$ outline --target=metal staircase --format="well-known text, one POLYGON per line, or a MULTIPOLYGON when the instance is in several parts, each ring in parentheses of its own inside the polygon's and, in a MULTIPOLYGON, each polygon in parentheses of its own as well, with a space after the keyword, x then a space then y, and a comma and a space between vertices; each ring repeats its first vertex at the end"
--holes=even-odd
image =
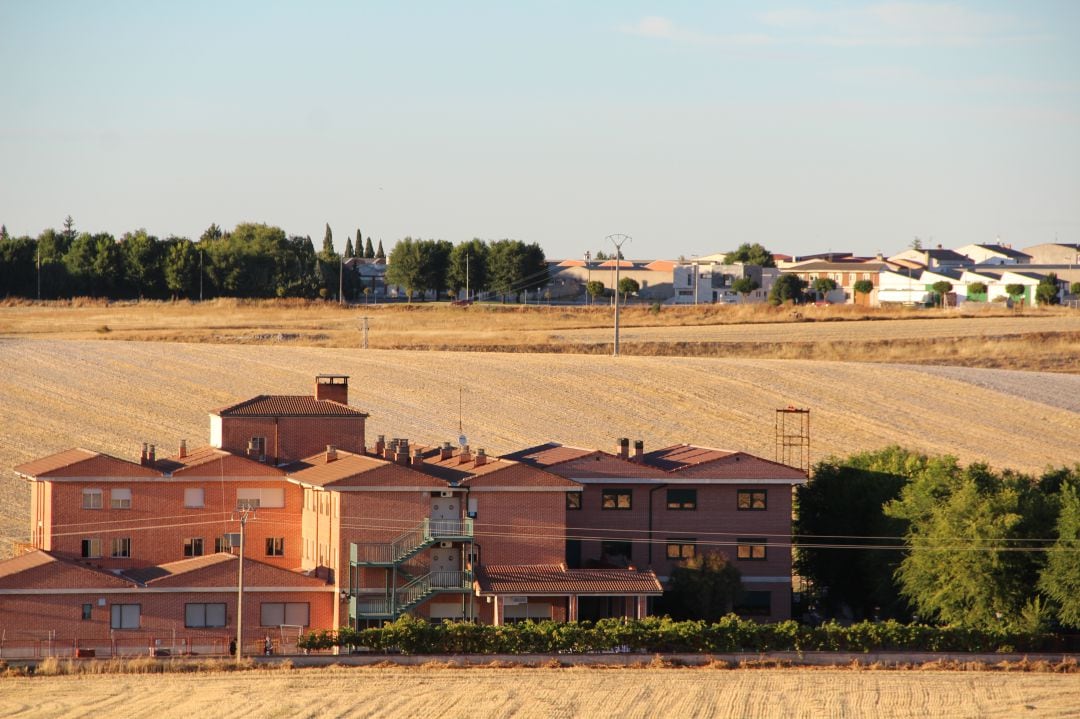
POLYGON ((388 543, 350 543, 350 570, 349 615, 351 620, 394 619, 422 604, 435 595, 447 593, 465 593, 471 591, 473 579, 471 571, 430 571, 415 577, 403 566, 421 552, 439 543, 473 542, 473 519, 460 519, 426 519, 388 543), (383 594, 365 593, 357 583, 361 568, 382 568, 387 570, 387 588, 383 594), (398 587, 399 576, 407 581, 398 587))

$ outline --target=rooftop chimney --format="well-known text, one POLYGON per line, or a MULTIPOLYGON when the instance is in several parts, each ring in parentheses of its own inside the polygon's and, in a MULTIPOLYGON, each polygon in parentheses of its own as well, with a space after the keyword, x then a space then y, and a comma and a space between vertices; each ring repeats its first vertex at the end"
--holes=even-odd
POLYGON ((409 444, 407 439, 400 439, 397 446, 394 459, 395 462, 404 466, 409 466, 409 444))
POLYGON ((629 453, 629 438, 619 438, 617 444, 617 454, 620 459, 627 460, 629 453))
POLYGON ((140 465, 145 466, 147 463, 148 449, 148 445, 145 441, 142 445, 140 460, 140 465))
POLYGON ((487 460, 485 449, 481 448, 478 448, 476 453, 475 462, 476 467, 484 466, 486 464, 487 460))
POLYGON ((183 459, 188 456, 187 449, 186 439, 181 439, 179 445, 178 458, 183 459))
POLYGON ((398 438, 392 438, 389 443, 385 448, 383 454, 383 458, 388 461, 394 461, 396 452, 399 442, 398 438))
POLYGON ((453 450, 452 446, 450 442, 444 442, 441 448, 439 453, 440 461, 444 461, 451 458, 453 454, 453 450))
POLYGON ((349 376, 345 375, 327 374, 321 374, 316 376, 315 393, 316 400, 330 400, 344 404, 348 404, 348 382, 349 376))
POLYGON ((327 463, 335 461, 338 459, 336 447, 329 443, 326 447, 325 459, 327 463))
POLYGON ((381 434, 377 436, 377 440, 374 449, 374 454, 377 456, 382 457, 386 448, 385 435, 381 434))
POLYGON ((643 440, 639 439, 634 441, 634 446, 633 461, 637 463, 641 463, 643 459, 643 447, 644 445, 643 440))
POLYGON ((424 462, 423 452, 422 448, 417 447, 413 450, 412 455, 411 466, 416 467, 422 466, 424 462))
POLYGON ((459 454, 459 459, 458 463, 463 464, 471 461, 471 451, 469 445, 465 444, 462 448, 459 454))
POLYGON ((156 450, 155 445, 151 444, 149 446, 147 457, 147 465, 153 465, 156 461, 156 450))

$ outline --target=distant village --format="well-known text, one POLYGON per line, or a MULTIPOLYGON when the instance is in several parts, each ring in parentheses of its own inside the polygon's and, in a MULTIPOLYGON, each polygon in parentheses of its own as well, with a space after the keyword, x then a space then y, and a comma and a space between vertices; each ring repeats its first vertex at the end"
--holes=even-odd
MULTIPOLYGON (((606 303, 617 283, 629 277, 638 287, 626 300, 668 305, 765 303, 778 280, 785 275, 796 275, 805 285, 809 302, 871 306, 957 306, 970 302, 1036 305, 1039 284, 1055 283, 1057 302, 1074 302, 1080 299, 1073 286, 1080 283, 1080 244, 1044 243, 1018 250, 1007 244, 971 244, 952 249, 937 245, 933 248, 913 247, 891 256, 864 257, 841 251, 804 255, 770 254, 774 264, 730 261, 731 252, 676 259, 618 259, 586 253, 582 259, 548 260, 550 282, 546 287, 517 299, 528 301, 568 303, 606 303), (590 282, 600 282, 607 294, 592 297, 587 289, 590 282)), ((386 259, 346 258, 345 265, 359 275, 375 300, 405 298, 405 289, 386 283, 386 259)), ((426 299, 436 299, 434 291, 426 299)))

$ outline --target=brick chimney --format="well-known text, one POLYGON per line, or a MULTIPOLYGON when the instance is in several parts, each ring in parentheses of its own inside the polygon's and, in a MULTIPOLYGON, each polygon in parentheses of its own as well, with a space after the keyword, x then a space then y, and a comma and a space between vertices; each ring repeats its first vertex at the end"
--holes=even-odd
POLYGON ((140 465, 144 466, 147 464, 148 444, 144 442, 142 445, 142 448, 140 458, 140 465))
POLYGON ((408 466, 410 457, 409 444, 407 439, 400 439, 395 453, 394 461, 399 464, 404 466, 408 466))
POLYGON ((440 450, 439 455, 440 461, 444 461, 450 459, 453 455, 453 450, 452 446, 450 442, 444 442, 440 450))
POLYGON ((400 440, 396 438, 391 438, 390 442, 384 447, 383 458, 388 461, 394 461, 397 449, 400 440))
POLYGON ((421 467, 424 463, 423 451, 421 447, 416 447, 412 452, 411 466, 416 467, 421 467))
POLYGON ((478 448, 476 453, 475 460, 475 466, 477 467, 484 466, 487 462, 486 452, 484 448, 478 448))
POLYGON ((627 460, 629 455, 629 438, 624 437, 617 440, 617 454, 620 459, 627 460))
POLYGON ((153 465, 156 461, 156 450, 155 445, 151 444, 149 446, 147 457, 147 465, 153 465))
POLYGON ((471 452, 470 448, 468 444, 465 444, 462 448, 459 454, 458 464, 463 464, 471 461, 471 452))
POLYGON ((382 457, 384 453, 386 446, 385 435, 381 434, 377 436, 377 440, 374 449, 374 454, 377 456, 382 457))
POLYGON ((325 459, 326 463, 329 463, 337 460, 338 459, 336 447, 329 443, 326 447, 325 459))
POLYGON ((643 460, 643 447, 644 445, 643 440, 639 439, 634 441, 634 450, 632 460, 637 463, 641 463, 643 460))
POLYGON ((178 459, 185 459, 188 455, 187 448, 186 439, 181 439, 179 444, 178 459))
POLYGON ((348 375, 322 374, 316 376, 315 381, 315 398, 318 400, 330 400, 344 404, 348 404, 348 375))

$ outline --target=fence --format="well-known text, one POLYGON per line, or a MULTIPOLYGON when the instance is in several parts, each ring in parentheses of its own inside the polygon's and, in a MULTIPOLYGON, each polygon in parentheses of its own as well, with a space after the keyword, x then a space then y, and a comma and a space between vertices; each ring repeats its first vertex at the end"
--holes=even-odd
MULTIPOLYGON (((64 638, 0 639, 0 660, 29 660, 49 657, 66 658, 125 658, 143 656, 229 656, 233 637, 224 635, 188 635, 180 637, 135 637, 78 639, 64 638)), ((276 630, 271 637, 271 646, 273 654, 294 654, 302 652, 297 646, 298 636, 281 637, 276 630)), ((245 638, 243 650, 245 655, 263 655, 265 651, 265 637, 245 638)))

